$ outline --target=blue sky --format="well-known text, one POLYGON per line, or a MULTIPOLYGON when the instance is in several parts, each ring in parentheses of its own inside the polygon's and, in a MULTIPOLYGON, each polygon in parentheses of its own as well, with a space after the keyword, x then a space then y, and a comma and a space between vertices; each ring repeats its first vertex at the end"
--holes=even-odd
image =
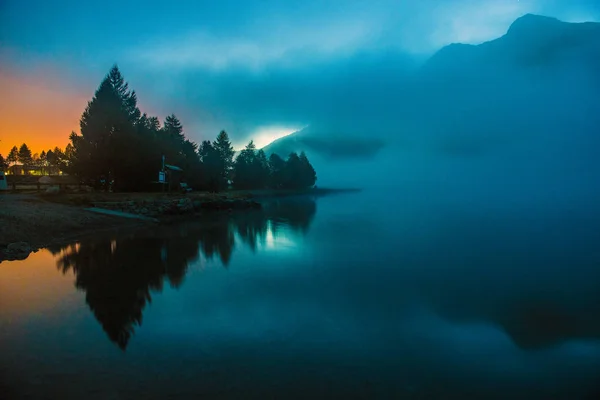
POLYGON ((138 93, 143 110, 163 117, 172 111, 181 118, 189 136, 197 140, 213 137, 222 128, 227 129, 236 142, 242 143, 251 137, 267 139, 309 124, 325 113, 341 120, 344 112, 331 105, 360 77, 379 75, 391 78, 413 58, 421 59, 447 44, 455 42, 478 43, 501 36, 516 18, 526 13, 537 13, 575 22, 600 19, 600 2, 591 0, 383 0, 355 1, 293 0, 284 2, 271 0, 237 2, 229 0, 160 2, 150 1, 32 1, 0 0, 0 67, 10 80, 13 73, 21 82, 35 76, 36 82, 76 94, 78 99, 88 98, 113 63, 118 63, 127 80, 138 93))

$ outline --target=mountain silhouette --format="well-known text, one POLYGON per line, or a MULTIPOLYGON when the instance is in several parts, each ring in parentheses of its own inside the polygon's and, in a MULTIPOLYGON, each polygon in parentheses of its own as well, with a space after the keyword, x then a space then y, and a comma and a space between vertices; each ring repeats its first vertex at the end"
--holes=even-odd
MULTIPOLYGON (((600 122, 597 95, 600 91, 600 23, 570 23, 539 15, 527 14, 517 19, 502 37, 477 45, 452 44, 440 49, 418 68, 406 76, 401 87, 394 87, 393 101, 387 98, 378 102, 377 96, 365 96, 361 98, 363 113, 348 112, 347 120, 339 123, 316 124, 275 141, 264 148, 267 153, 275 152, 284 158, 291 151, 306 151, 309 156, 316 154, 328 159, 377 157, 381 149, 391 144, 431 137, 427 142, 436 151, 455 156, 476 156, 519 138, 522 133, 550 131, 563 134, 575 131, 583 135, 600 122), (357 123, 366 119, 371 123, 357 123)), ((390 90, 383 85, 378 90, 385 92, 390 90)))

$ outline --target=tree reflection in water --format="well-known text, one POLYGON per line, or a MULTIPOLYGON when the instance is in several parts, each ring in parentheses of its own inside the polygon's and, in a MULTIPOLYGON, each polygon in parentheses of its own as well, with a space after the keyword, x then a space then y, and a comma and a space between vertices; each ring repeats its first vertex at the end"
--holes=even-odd
POLYGON ((241 241, 254 252, 260 243, 264 243, 268 230, 274 235, 282 225, 299 234, 306 234, 316 211, 316 203, 310 198, 276 201, 265 204, 263 210, 241 214, 217 214, 203 218, 202 223, 190 223, 146 231, 115 238, 98 238, 85 240, 68 246, 48 248, 56 256, 57 267, 65 274, 71 269, 76 276, 75 286, 86 292, 86 302, 110 339, 125 351, 137 325, 141 326, 144 306, 152 300, 151 292, 161 292, 166 277, 172 287, 177 288, 182 285, 189 265, 199 260, 201 254, 207 259, 219 258, 223 266, 228 267, 235 245, 235 231, 241 241))

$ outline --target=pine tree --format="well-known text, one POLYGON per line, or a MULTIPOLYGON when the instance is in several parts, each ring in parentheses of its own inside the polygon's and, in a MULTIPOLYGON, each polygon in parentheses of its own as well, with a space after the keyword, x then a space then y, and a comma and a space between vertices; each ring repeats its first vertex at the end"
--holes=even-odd
POLYGON ((34 153, 32 157, 32 159, 31 166, 35 168, 36 169, 41 169, 41 161, 39 153, 34 153))
POLYGON ((5 172, 8 168, 8 163, 0 153, 0 171, 5 172))
POLYGON ((256 154, 255 163, 256 185, 256 189, 264 189, 268 185, 269 181, 270 171, 269 167, 269 163, 266 157, 266 155, 261 148, 256 154))
POLYGON ((32 153, 31 151, 25 143, 23 143, 20 147, 18 153, 18 160, 23 166, 24 172, 27 173, 33 162, 32 153))
POLYGON ((62 162, 63 169, 64 169, 68 170, 70 167, 74 159, 75 155, 75 151, 74 146, 70 143, 69 142, 65 148, 64 154, 62 162))
POLYGON ((185 162, 185 157, 183 153, 183 147, 186 140, 183 131, 181 123, 176 116, 173 114, 166 117, 160 137, 160 146, 167 161, 167 163, 177 165, 182 167, 185 162))
POLYGON ((47 170, 47 156, 46 151, 42 150, 42 151, 40 154, 40 164, 42 176, 47 170))
MULTIPOLYGON (((107 182, 115 176, 113 151, 114 139, 127 120, 126 116, 123 112, 119 96, 112 86, 111 81, 107 75, 96 91, 93 99, 89 102, 86 109, 82 115, 80 122, 81 135, 71 134, 70 138, 76 154, 76 161, 73 167, 73 172, 89 182, 94 186, 98 187, 101 182, 107 182)), ((58 155, 54 151, 57 163, 59 159, 58 155)), ((104 186, 107 191, 108 186, 104 186)))
POLYGON ((203 169, 203 178, 201 178, 203 182, 203 186, 212 192, 216 192, 220 190, 221 173, 222 169, 221 166, 221 162, 219 154, 210 141, 203 141, 198 151, 203 169))
POLYGON ((183 128, 178 118, 173 114, 170 115, 165 118, 164 131, 173 139, 178 142, 183 142, 185 139, 183 133, 183 128))
POLYGON ((62 170, 64 170, 64 165, 65 165, 64 161, 65 157, 64 153, 58 146, 53 149, 53 153, 55 164, 56 171, 57 173, 62 170))
POLYGON ((150 177, 151 170, 143 158, 146 154, 143 139, 139 134, 137 127, 141 114, 137 106, 137 98, 135 92, 129 90, 128 85, 115 64, 101 83, 93 98, 82 115, 80 123, 81 135, 71 134, 71 142, 74 150, 70 160, 70 170, 77 175, 90 181, 94 186, 98 186, 102 182, 106 183, 105 190, 109 188, 108 184, 114 181, 115 188, 124 190, 134 188, 150 177))
POLYGON ((221 172, 220 188, 227 188, 227 183, 231 176, 231 171, 233 167, 233 159, 235 152, 227 134, 224 130, 219 133, 216 140, 213 145, 219 156, 221 164, 220 166, 221 172))
POLYGON ((272 181, 280 187, 292 189, 304 189, 313 187, 316 181, 316 172, 306 156, 303 152, 299 155, 293 151, 289 156, 282 170, 280 162, 277 158, 272 156, 271 167, 272 181), (279 167, 274 171, 274 164, 279 164, 279 167))
POLYGON ((269 181, 269 185, 271 188, 278 189, 284 187, 285 183, 285 172, 286 163, 280 156, 273 152, 269 158, 269 174, 270 178, 269 181))
POLYGON ((134 90, 130 91, 127 83, 121 73, 116 63, 111 69, 107 77, 108 78, 113 89, 121 100, 121 105, 127 115, 130 122, 134 123, 140 119, 141 113, 137 106, 137 96, 134 90))
POLYGON ((49 168, 49 171, 53 171, 57 164, 57 160, 56 156, 52 150, 48 150, 46 153, 46 158, 47 164, 49 168))
POLYGON ((18 150, 17 146, 13 146, 8 155, 6 160, 9 164, 13 165, 17 163, 18 161, 18 150))
POLYGON ((301 152, 299 159, 300 163, 299 168, 300 166, 300 180, 299 185, 303 188, 309 188, 314 186, 316 182, 317 178, 316 173, 313 167, 304 152, 301 152))
POLYGON ((252 140, 251 140, 245 148, 240 152, 235 161, 233 172, 234 177, 233 184, 236 189, 250 189, 255 188, 256 182, 255 184, 256 177, 254 169, 256 165, 256 147, 252 140))

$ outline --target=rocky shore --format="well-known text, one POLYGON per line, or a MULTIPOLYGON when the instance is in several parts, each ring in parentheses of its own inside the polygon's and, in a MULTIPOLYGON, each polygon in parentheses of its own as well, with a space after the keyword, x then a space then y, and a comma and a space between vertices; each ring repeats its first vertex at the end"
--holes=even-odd
POLYGON ((206 200, 194 199, 188 197, 177 199, 166 199, 136 200, 105 202, 98 202, 94 203, 94 207, 104 209, 162 219, 164 217, 182 215, 189 215, 204 211, 226 211, 239 210, 260 209, 262 204, 250 199, 230 199, 224 196, 222 198, 206 200))
POLYGON ((170 195, 134 193, 60 194, 36 194, 0 193, 0 261, 25 259, 32 251, 55 244, 63 244, 75 241, 83 236, 96 234, 103 231, 117 232, 121 230, 139 227, 145 224, 168 223, 193 219, 201 222, 205 213, 261 210, 260 200, 277 197, 310 195, 319 196, 346 192, 350 190, 312 189, 304 191, 275 191, 229 192, 222 194, 199 193, 177 196, 170 195))

